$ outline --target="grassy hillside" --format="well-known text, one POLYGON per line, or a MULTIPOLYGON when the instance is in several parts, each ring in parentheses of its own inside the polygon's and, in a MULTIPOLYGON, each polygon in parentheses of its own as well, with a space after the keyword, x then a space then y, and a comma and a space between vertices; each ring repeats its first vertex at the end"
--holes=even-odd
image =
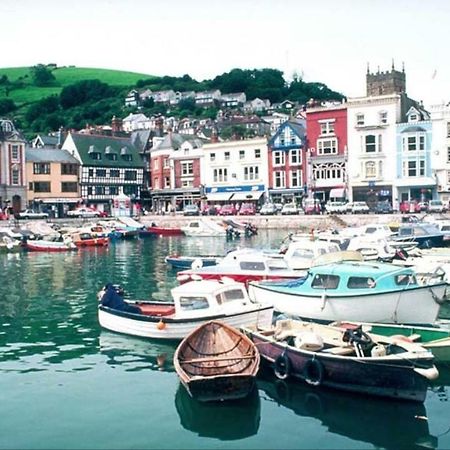
POLYGON ((134 86, 138 80, 152 78, 152 76, 145 74, 104 69, 85 68, 72 67, 58 67, 52 70, 52 72, 56 79, 55 85, 48 87, 38 87, 33 85, 29 67, 7 68, 0 69, 0 76, 7 75, 9 82, 21 82, 22 86, 10 89, 5 93, 5 86, 0 86, 0 97, 7 97, 11 99, 19 106, 35 102, 50 95, 59 94, 63 87, 70 85, 83 80, 93 79, 97 79, 112 86, 119 86, 123 87, 134 86))

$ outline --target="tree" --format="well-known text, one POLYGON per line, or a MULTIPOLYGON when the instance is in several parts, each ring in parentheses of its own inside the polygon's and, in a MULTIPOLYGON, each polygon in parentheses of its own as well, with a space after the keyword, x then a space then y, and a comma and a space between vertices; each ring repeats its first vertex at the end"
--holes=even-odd
POLYGON ((46 66, 42 64, 37 65, 32 67, 31 72, 34 84, 40 87, 52 85, 56 80, 52 72, 46 66))
POLYGON ((60 100, 61 106, 65 109, 81 105, 90 101, 101 100, 105 98, 112 97, 116 94, 116 90, 107 84, 100 81, 100 80, 95 79, 93 80, 84 80, 74 84, 64 87, 60 94, 60 100))
POLYGON ((17 109, 17 107, 14 102, 14 101, 8 98, 2 98, 4 99, 0 99, 0 115, 4 115, 9 113, 12 112, 17 109))

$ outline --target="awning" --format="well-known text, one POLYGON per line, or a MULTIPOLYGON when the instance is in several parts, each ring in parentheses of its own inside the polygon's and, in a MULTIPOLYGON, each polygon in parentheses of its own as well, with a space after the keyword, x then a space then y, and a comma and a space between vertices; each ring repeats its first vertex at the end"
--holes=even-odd
POLYGON ((208 193, 206 194, 208 202, 209 201, 228 201, 232 197, 233 193, 227 192, 216 192, 214 193, 208 193))
POLYGON ((263 191, 249 191, 245 192, 235 192, 232 198, 233 201, 256 200, 260 198, 263 194, 263 191))
POLYGON ((330 190, 329 198, 342 198, 346 197, 346 192, 345 188, 334 188, 330 190))

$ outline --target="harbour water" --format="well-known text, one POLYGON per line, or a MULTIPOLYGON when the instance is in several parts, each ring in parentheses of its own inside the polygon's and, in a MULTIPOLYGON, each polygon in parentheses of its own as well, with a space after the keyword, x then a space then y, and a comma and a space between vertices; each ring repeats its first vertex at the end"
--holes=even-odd
POLYGON ((173 345, 120 335, 101 330, 98 324, 96 292, 107 282, 120 283, 133 298, 169 299, 169 289, 176 285, 176 273, 165 266, 164 257, 169 254, 222 254, 235 246, 277 247, 286 234, 278 230, 266 230, 254 237, 226 243, 223 238, 165 237, 114 243, 108 248, 85 249, 65 254, 25 253, 0 255, 0 412, 1 416, 0 449, 53 449, 190 448, 297 449, 450 448, 450 369, 440 368, 441 376, 429 390, 424 404, 382 400, 307 386, 299 382, 282 382, 274 378, 268 370, 262 372, 258 380, 258 389, 251 398, 236 403, 200 404, 191 399, 180 384, 172 365, 173 345))

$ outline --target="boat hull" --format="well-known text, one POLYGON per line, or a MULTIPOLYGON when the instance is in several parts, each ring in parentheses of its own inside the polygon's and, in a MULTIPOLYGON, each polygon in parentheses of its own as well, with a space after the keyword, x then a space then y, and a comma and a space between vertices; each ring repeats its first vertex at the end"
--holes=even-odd
POLYGON ((192 263, 197 260, 201 261, 203 267, 216 265, 218 261, 218 257, 200 257, 202 256, 194 257, 183 257, 181 256, 177 257, 175 256, 171 257, 169 256, 165 258, 166 263, 170 264, 173 268, 178 269, 189 269, 192 267, 192 263))
POLYGON ((177 236, 184 235, 183 229, 179 228, 175 228, 153 227, 147 227, 146 229, 140 230, 139 231, 139 236, 142 237, 165 236, 177 236))
POLYGON ((31 251, 50 252, 61 252, 72 251, 77 249, 77 247, 73 245, 68 245, 63 243, 48 241, 50 242, 40 242, 36 241, 34 242, 28 241, 25 245, 26 249, 31 251))
POLYGON ((109 242, 109 238, 105 237, 98 237, 100 238, 95 238, 76 241, 74 241, 74 244, 78 247, 92 247, 107 246, 109 242))
POLYGON ((416 372, 408 360, 399 359, 394 362, 388 358, 377 358, 376 363, 367 358, 353 358, 331 355, 323 355, 313 352, 300 350, 266 338, 260 334, 246 331, 256 345, 262 357, 272 365, 283 354, 289 358, 289 376, 305 380, 306 367, 313 359, 323 368, 322 377, 317 385, 321 385, 350 392, 368 395, 421 402, 425 401, 428 384, 428 380, 416 372))
POLYGON ((447 283, 442 283, 430 286, 421 286, 416 288, 405 290, 362 295, 346 296, 323 295, 309 296, 298 293, 289 293, 278 291, 272 287, 253 284, 249 286, 249 296, 259 302, 267 302, 274 305, 276 311, 304 318, 322 321, 337 321, 341 320, 369 322, 415 324, 431 324, 435 322, 439 313, 440 305, 433 297, 443 298, 446 291, 447 283))
POLYGON ((180 340, 192 332, 199 326, 211 320, 218 320, 236 328, 257 324, 261 327, 269 327, 272 321, 273 307, 256 307, 251 310, 237 314, 229 315, 208 316, 194 319, 177 319, 168 317, 150 316, 128 313, 120 311, 116 311, 103 306, 99 306, 98 313, 99 322, 102 327, 109 330, 130 335, 156 339, 176 340, 180 340))

